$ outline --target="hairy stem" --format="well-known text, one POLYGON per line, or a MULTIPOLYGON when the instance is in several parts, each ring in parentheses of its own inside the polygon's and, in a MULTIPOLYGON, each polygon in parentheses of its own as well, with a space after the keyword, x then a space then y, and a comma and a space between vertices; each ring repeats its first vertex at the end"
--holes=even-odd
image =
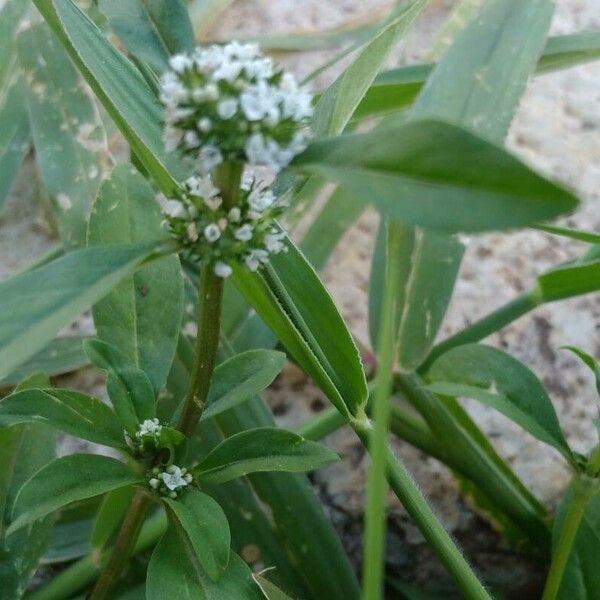
POLYGON ((192 434, 204 410, 215 365, 219 340, 223 286, 223 279, 215 275, 211 266, 207 265, 202 270, 198 300, 198 329, 196 343, 195 359, 192 368, 190 383, 181 414, 178 421, 177 428, 187 436, 192 434))
POLYGON ((571 551, 574 542, 590 496, 590 483, 580 476, 577 476, 573 484, 573 495, 566 514, 558 541, 554 550, 550 569, 543 593, 542 600, 554 600, 558 595, 571 551))
MULTIPOLYGON (((385 515, 386 473, 386 458, 390 413, 390 394, 392 379, 396 333, 396 301, 399 285, 399 271, 393 267, 393 261, 386 260, 385 282, 379 330, 378 358, 379 364, 373 401, 372 411, 375 425, 370 446, 371 460, 368 470, 367 485, 367 498, 365 514, 365 532, 363 554, 363 599, 368 600, 379 600, 383 595, 383 580, 386 525, 385 515)), ((400 237, 398 229, 391 222, 387 229, 387 256, 398 256, 400 237)))
MULTIPOLYGON (((471 600, 491 600, 489 596, 461 552, 442 525, 404 466, 393 454, 390 449, 386 446, 386 467, 389 484, 402 504, 425 538, 453 578, 465 597, 471 600)), ((374 436, 372 428, 368 420, 357 420, 352 423, 353 428, 365 446, 369 447, 374 436)))
POLYGON ((103 600, 112 597, 112 591, 134 548, 148 509, 151 503, 151 499, 143 489, 137 489, 121 527, 119 533, 108 562, 90 596, 88 600, 103 600))

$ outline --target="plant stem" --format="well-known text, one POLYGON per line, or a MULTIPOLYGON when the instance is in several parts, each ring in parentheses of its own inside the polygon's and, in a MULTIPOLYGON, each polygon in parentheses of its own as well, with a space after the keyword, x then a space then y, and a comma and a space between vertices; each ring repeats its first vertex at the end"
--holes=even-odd
MULTIPOLYGON (((365 533, 363 549, 363 600, 378 600, 383 597, 383 581, 386 526, 385 496, 387 488, 386 475, 386 452, 388 443, 390 391, 392 386, 395 342, 396 336, 396 301, 399 285, 399 270, 392 268, 393 261, 387 260, 381 318, 379 325, 378 362, 379 366, 372 408, 374 423, 373 437, 370 446, 371 461, 369 465, 367 481, 367 495, 365 517, 365 533)), ((387 227, 387 256, 398 256, 400 236, 398 229, 391 222, 387 227)))
POLYGON ((334 406, 321 412, 297 429, 296 433, 306 439, 317 441, 336 431, 347 424, 347 420, 334 406))
POLYGON ((587 505, 592 487, 584 476, 576 476, 573 486, 573 495, 566 514, 558 541, 554 550, 550 569, 543 593, 542 600, 553 600, 557 598, 574 541, 587 505))
POLYGON ((219 340, 223 284, 223 279, 215 275, 211 266, 207 265, 203 269, 199 288, 198 303, 198 327, 195 356, 192 368, 190 383, 182 411, 177 426, 188 438, 193 432, 204 410, 215 365, 219 340))
POLYGON ((148 509, 151 503, 151 499, 145 490, 138 488, 135 493, 128 511, 122 524, 110 557, 97 583, 89 597, 89 600, 103 600, 111 597, 112 591, 134 548, 148 509))
MULTIPOLYGON (((403 464, 396 458, 388 446, 385 457, 388 481, 391 487, 400 501, 427 541, 451 575, 466 598, 470 600, 491 600, 489 595, 458 548, 437 518, 403 464)), ((356 420, 352 424, 353 428, 365 446, 368 448, 375 433, 367 420, 360 421, 356 420)))
MULTIPOLYGON (((98 576, 103 564, 108 560, 112 549, 108 548, 99 552, 92 552, 58 573, 56 577, 38 589, 26 595, 26 600, 64 600, 71 597, 79 591, 94 581, 98 576)), ((147 520, 142 527, 135 545, 131 554, 134 555, 143 552, 153 545, 166 531, 167 523, 166 513, 162 512, 147 520)))
POLYGON ((477 342, 497 331, 543 303, 535 289, 518 296, 511 301, 459 332, 447 338, 432 348, 429 354, 418 370, 421 373, 425 373, 437 358, 451 349, 464 344, 477 342))

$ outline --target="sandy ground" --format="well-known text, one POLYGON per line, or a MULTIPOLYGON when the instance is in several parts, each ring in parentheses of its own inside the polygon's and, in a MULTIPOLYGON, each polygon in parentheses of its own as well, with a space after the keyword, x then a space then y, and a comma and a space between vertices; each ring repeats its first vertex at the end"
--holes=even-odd
MULTIPOLYGON (((583 200, 583 208, 566 222, 590 230, 600 231, 600 212, 597 207, 600 191, 600 61, 531 80, 508 137, 509 148, 539 170, 574 188, 583 200)), ((575 344, 600 357, 600 296, 596 294, 541 308, 487 340, 524 361, 539 375, 549 390, 568 440, 577 451, 585 452, 597 441, 591 419, 597 415, 597 401, 591 375, 559 346, 575 344)), ((581 253, 583 245, 531 231, 472 237, 441 336, 454 332, 528 288, 537 273, 581 253)), ((499 583, 508 577, 522 590, 521 582, 536 580, 536 567, 512 557, 464 503, 449 472, 437 462, 401 442, 395 446, 446 525, 456 534, 481 569, 499 583)), ((302 0, 243 0, 235 1, 209 33, 213 39, 331 28, 385 9, 389 3, 372 0, 302 0)), ((553 508, 568 480, 568 471, 559 456, 492 411, 470 403, 467 408, 536 496, 553 508)), ((325 269, 324 278, 355 335, 367 345, 367 295, 370 255, 378 216, 368 211, 344 238, 325 269)), ((348 460, 319 472, 314 479, 354 561, 359 562, 365 460, 363 451, 349 432, 339 431, 328 440, 348 460)), ((23 266, 51 245, 51 235, 39 206, 30 201, 39 193, 28 161, 0 220, 0 279, 23 266)), ((437 588, 445 589, 444 576, 400 506, 390 497, 388 564, 392 572, 422 581, 437 580, 437 588)), ((267 395, 270 404, 282 424, 294 427, 327 405, 319 391, 293 365, 288 367, 267 395)), ((422 58, 453 2, 433 2, 391 60, 390 64, 412 63, 422 58)), ((560 34, 600 27, 600 4, 593 0, 558 0, 551 33, 560 34)), ((328 55, 324 51, 280 57, 300 75, 306 74, 328 55)), ((100 380, 87 370, 68 382, 99 392, 100 380)), ((62 452, 75 450, 71 442, 66 442, 62 452)), ((88 327, 84 321, 74 327, 88 327)))

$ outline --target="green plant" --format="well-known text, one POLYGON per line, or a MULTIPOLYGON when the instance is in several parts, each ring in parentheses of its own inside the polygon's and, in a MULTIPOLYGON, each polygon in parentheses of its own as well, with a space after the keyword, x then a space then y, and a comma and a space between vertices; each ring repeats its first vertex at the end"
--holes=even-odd
MULTIPOLYGON (((380 72, 391 49, 427 3, 423 0, 401 1, 383 21, 354 31, 358 57, 316 100, 253 45, 231 43, 198 51, 185 5, 178 0, 124 3, 101 0, 85 13, 71 0, 34 0, 45 21, 17 28, 28 8, 10 0, 0 15, 7 31, 21 29, 16 40, 6 34, 0 120, 14 114, 16 126, 0 133, 11 151, 1 155, 0 172, 11 173, 30 127, 43 182, 51 201, 61 243, 57 251, 29 269, 0 284, 0 377, 6 386, 22 381, 0 404, 2 451, 11 466, 1 488, 3 563, 11 596, 20 598, 52 532, 69 540, 61 558, 80 559, 31 594, 31 598, 65 598, 84 590, 95 600, 113 597, 213 597, 217 598, 360 597, 360 588, 338 540, 302 473, 339 458, 314 440, 347 423, 371 454, 367 493, 363 598, 383 597, 384 492, 389 484, 466 598, 490 598, 490 594, 434 514, 404 466, 388 447, 388 429, 451 466, 478 507, 490 513, 510 541, 552 561, 545 596, 553 599, 582 574, 596 576, 584 556, 593 553, 599 452, 581 458, 567 446, 548 396, 535 376, 514 358, 476 342, 541 304, 600 290, 599 236, 543 223, 575 210, 578 201, 569 190, 543 177, 503 149, 502 142, 529 75, 599 57, 599 34, 546 39, 553 4, 548 0, 489 0, 457 36, 436 64, 380 72), (457 234, 517 228, 534 227, 594 244, 581 259, 541 275, 531 291, 435 347, 433 343, 450 298, 464 249, 457 234), (371 402, 365 373, 353 339, 316 272, 366 203, 378 208, 382 222, 371 276, 370 327, 378 361, 371 402), (550 516, 508 467, 455 398, 470 397, 490 405, 563 454, 575 477, 554 527, 555 545, 551 550, 550 516), (286 355, 273 349, 277 343, 317 384, 332 403, 332 412, 302 427, 302 435, 277 428, 259 395, 281 370, 286 355), (104 372, 111 407, 84 393, 53 388, 39 370, 60 373, 89 362, 104 372), (53 428, 113 449, 123 460, 88 453, 53 459, 53 428), (329 180, 338 184, 298 248, 288 234, 329 180), (96 338, 66 342, 55 334, 92 304, 96 338), (275 575, 254 573, 237 554, 247 540, 256 545, 275 575), (118 165, 106 149, 116 127, 129 146, 131 160, 118 165), (195 343, 181 328, 186 305, 197 313, 195 343), (133 556, 152 550, 141 574, 126 569, 133 556), (119 35, 127 57, 107 41, 107 29, 119 35), (83 76, 106 115, 80 88, 83 76), (398 405, 391 395, 403 395, 419 416, 398 405), (259 178, 262 167, 277 177, 268 186, 259 178), (72 505, 76 517, 64 512, 53 528, 52 515, 72 505), (24 94, 28 113, 14 109, 24 94), (28 451, 37 439, 42 453, 28 451)), ((599 373, 592 358, 578 351, 585 362, 599 373)), ((219 3, 206 3, 203 14, 211 14, 219 3)))

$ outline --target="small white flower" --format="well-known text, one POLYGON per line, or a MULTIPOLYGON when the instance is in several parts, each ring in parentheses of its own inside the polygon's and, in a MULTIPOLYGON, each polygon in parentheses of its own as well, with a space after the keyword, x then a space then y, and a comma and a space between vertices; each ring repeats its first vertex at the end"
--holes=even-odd
POLYGON ((140 437, 144 435, 159 435, 162 428, 157 418, 153 419, 147 419, 143 421, 140 425, 137 433, 140 437))
POLYGON ((234 116, 238 109, 238 103, 236 99, 231 98, 227 98, 220 101, 217 105, 217 112, 222 119, 230 119, 234 116))
POLYGON ((230 276, 232 272, 232 268, 227 264, 221 261, 217 261, 214 266, 213 272, 219 277, 226 278, 230 276))
POLYGON ((207 174, 202 176, 190 176, 185 182, 185 184, 188 188, 191 194, 205 198, 211 198, 219 194, 219 189, 213 184, 211 176, 207 174))
POLYGON ((182 469, 175 465, 171 465, 167 472, 163 472, 158 475, 158 478, 162 480, 164 484, 169 490, 174 491, 180 488, 188 486, 188 481, 184 478, 185 473, 182 469))
POLYGON ((198 122, 198 127, 200 131, 205 133, 209 132, 212 128, 212 124, 211 120, 207 117, 202 117, 198 122))
POLYGON ((173 218, 183 218, 186 214, 186 210, 183 204, 178 200, 167 200, 164 205, 164 213, 169 216, 173 218))
POLYGON ((213 101, 218 99, 219 95, 219 90, 216 84, 212 83, 210 83, 205 86, 204 91, 204 92, 206 99, 213 101))
POLYGON ((268 252, 276 254, 282 252, 286 247, 282 240, 285 238, 285 233, 282 232, 278 233, 271 233, 266 235, 264 239, 265 247, 268 252))
POLYGON ((203 173, 209 173, 214 167, 223 162, 223 157, 219 149, 213 145, 205 145, 200 150, 198 158, 198 164, 199 170, 203 173))
POLYGON ((185 131, 183 138, 186 148, 194 148, 200 145, 200 140, 196 132, 192 130, 185 131))
POLYGON ((212 223, 208 225, 204 228, 204 237, 211 243, 216 241, 220 238, 221 234, 221 230, 217 224, 212 223))
POLYGON ((182 54, 177 54, 170 57, 169 62, 170 67, 177 73, 181 73, 193 66, 193 62, 191 58, 186 55, 182 54))
POLYGON ((253 233, 253 227, 249 224, 245 224, 235 230, 234 234, 235 238, 241 241, 245 242, 249 241, 252 237, 253 233))
POLYGON ((203 201, 205 205, 209 207, 212 211, 216 211, 221 205, 223 200, 219 197, 214 197, 212 198, 204 198, 203 201))
POLYGON ((253 211, 262 212, 272 206, 275 202, 275 198, 271 190, 255 188, 250 192, 248 199, 248 204, 253 211))
POLYGON ((214 71, 212 75, 215 80, 225 80, 230 83, 237 79, 244 67, 244 63, 236 60, 226 60, 221 63, 218 69, 214 71))
POLYGON ((198 240, 199 236, 198 230, 197 226, 195 222, 190 222, 187 226, 187 235, 190 241, 195 242, 198 240))
POLYGON ((240 221, 241 216, 241 212, 240 208, 236 207, 232 207, 228 213, 228 217, 230 221, 235 223, 240 221))
POLYGON ((160 481, 156 478, 152 478, 149 480, 149 484, 153 489, 157 489, 160 484, 160 481))
POLYGON ((260 265, 268 260, 268 251, 258 249, 254 249, 244 257, 244 261, 248 269, 252 271, 256 271, 260 265))

